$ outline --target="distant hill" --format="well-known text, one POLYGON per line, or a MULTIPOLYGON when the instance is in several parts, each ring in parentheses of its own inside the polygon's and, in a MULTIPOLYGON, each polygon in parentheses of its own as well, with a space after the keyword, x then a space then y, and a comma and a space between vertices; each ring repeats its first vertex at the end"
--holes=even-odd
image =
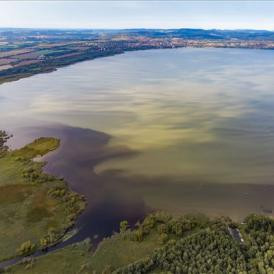
POLYGON ((188 39, 230 39, 251 40, 274 40, 274 31, 258 30, 223 30, 213 29, 209 30, 201 29, 193 29, 183 28, 181 29, 135 29, 121 30, 121 32, 131 35, 139 35, 151 37, 174 37, 188 39))
POLYGON ((144 36, 154 38, 163 38, 167 37, 172 38, 196 39, 198 40, 205 39, 234 40, 232 39, 245 40, 263 40, 274 41, 274 31, 241 29, 239 30, 229 30, 209 29, 211 30, 201 29, 184 28, 178 29, 141 29, 143 28, 135 29, 64 29, 40 29, 0 28, 0 36, 4 35, 8 37, 15 37, 22 34, 27 35, 64 35, 68 38, 75 39, 82 39, 93 38, 97 37, 101 35, 118 35, 120 34, 132 36, 144 36))

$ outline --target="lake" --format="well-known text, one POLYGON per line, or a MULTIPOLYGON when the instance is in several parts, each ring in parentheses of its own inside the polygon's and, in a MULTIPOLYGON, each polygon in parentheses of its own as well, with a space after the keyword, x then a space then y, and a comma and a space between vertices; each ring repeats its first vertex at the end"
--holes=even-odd
POLYGON ((273 215, 274 201, 274 51, 241 49, 205 49, 185 48, 139 51, 83 62, 59 69, 53 73, 42 74, 0 85, 0 128, 14 134, 9 146, 16 148, 40 136, 55 136, 61 138, 61 148, 45 157, 48 162, 45 171, 65 177, 72 189, 86 196, 89 203, 87 209, 79 219, 78 226, 84 231, 78 240, 91 235, 99 239, 118 229, 119 220, 128 219, 132 224, 152 210, 161 209, 177 214, 192 212, 201 212, 213 216, 227 215, 238 221, 251 212, 273 215))

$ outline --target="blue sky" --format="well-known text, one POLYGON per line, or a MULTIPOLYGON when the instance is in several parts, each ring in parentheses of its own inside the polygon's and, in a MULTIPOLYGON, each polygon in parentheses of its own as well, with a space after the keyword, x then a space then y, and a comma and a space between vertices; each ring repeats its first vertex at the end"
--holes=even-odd
POLYGON ((274 2, 268 1, 0 1, 0 27, 26 27, 49 28, 158 28, 203 28, 208 29, 212 28, 229 29, 263 29, 274 30, 274 2))

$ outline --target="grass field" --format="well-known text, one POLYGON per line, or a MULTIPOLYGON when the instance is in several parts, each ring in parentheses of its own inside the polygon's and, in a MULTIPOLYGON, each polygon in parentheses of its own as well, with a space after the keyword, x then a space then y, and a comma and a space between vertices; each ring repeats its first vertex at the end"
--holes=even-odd
POLYGON ((41 248, 51 244, 59 239, 66 229, 72 225, 76 217, 84 207, 84 202, 80 196, 69 191, 64 181, 43 173, 42 168, 45 163, 35 162, 32 159, 37 156, 41 156, 57 148, 60 142, 54 138, 41 138, 36 140, 32 143, 20 149, 12 151, 8 151, 4 156, 0 158, 0 204, 1 208, 0 215, 0 260, 4 260, 15 256, 18 252, 23 254, 24 250, 18 250, 23 243, 30 241, 35 248, 41 248))
POLYGON ((155 232, 147 236, 145 240, 140 242, 131 240, 125 237, 121 234, 117 234, 109 238, 104 240, 100 245, 97 250, 90 259, 90 266, 92 270, 96 271, 96 273, 101 273, 107 270, 113 270, 131 263, 141 259, 149 254, 158 247, 162 246, 159 240, 159 234, 155 232))
POLYGON ((63 274, 90 273, 89 262, 91 254, 89 251, 89 244, 85 242, 81 243, 75 244, 43 256, 38 259, 31 260, 27 260, 7 270, 6 273, 13 274, 63 274))

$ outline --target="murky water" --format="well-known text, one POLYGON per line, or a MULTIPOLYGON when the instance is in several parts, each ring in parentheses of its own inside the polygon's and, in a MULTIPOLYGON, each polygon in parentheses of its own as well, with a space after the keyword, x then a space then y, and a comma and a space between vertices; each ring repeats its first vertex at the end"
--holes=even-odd
POLYGON ((274 205, 274 51, 229 49, 171 49, 133 52, 76 64, 49 74, 38 75, 0 86, 0 128, 7 129, 16 134, 11 143, 14 147, 21 145, 40 135, 55 136, 62 138, 62 148, 47 157, 48 162, 47 171, 65 177, 73 189, 87 196, 89 203, 88 209, 79 220, 80 226, 91 235, 106 231, 105 235, 116 229, 119 220, 125 218, 135 221, 152 208, 161 208, 175 213, 199 211, 212 215, 226 214, 238 220, 250 212, 271 213, 274 205))

